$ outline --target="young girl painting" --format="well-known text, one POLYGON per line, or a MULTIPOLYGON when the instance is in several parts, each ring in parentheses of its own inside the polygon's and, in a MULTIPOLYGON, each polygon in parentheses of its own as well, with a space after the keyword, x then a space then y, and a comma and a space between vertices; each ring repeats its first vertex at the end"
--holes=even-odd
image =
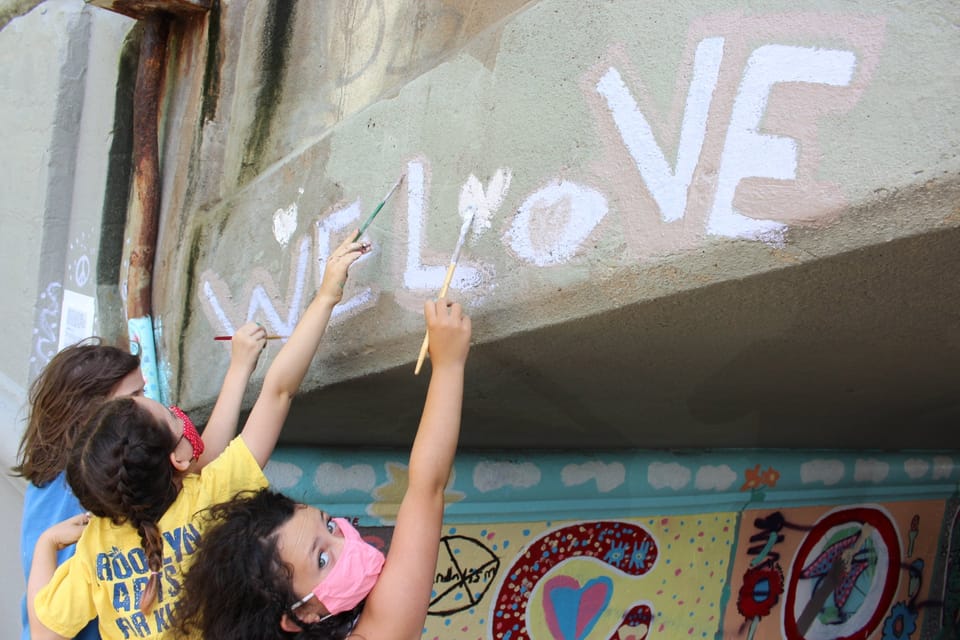
POLYGON ((340 301, 349 266, 370 247, 347 240, 328 259, 319 290, 267 372, 260 393, 239 436, 199 474, 190 473, 191 462, 200 457, 202 446, 188 417, 144 397, 113 399, 102 406, 76 445, 67 470, 82 506, 93 516, 79 516, 48 529, 37 542, 27 593, 33 639, 69 638, 96 616, 103 638, 166 637, 170 631, 181 592, 182 574, 194 555, 204 526, 196 512, 234 495, 237 491, 267 486, 262 470, 273 450, 293 398, 308 369, 336 304, 340 301), (56 568, 56 550, 74 539, 81 530, 75 556, 56 568))
MULTIPOLYGON (((27 426, 20 444, 18 462, 12 473, 26 479, 28 483, 24 499, 21 534, 21 557, 25 580, 28 581, 35 545, 41 533, 56 523, 85 512, 66 480, 67 459, 92 414, 105 400, 143 395, 144 383, 138 356, 116 347, 102 344, 99 338, 92 338, 62 349, 52 358, 31 386, 27 426)), ((206 452, 198 462, 198 468, 222 451, 235 431, 244 390, 265 342, 266 331, 253 322, 239 328, 232 341, 230 365, 219 396, 204 433, 206 452)), ((100 637, 92 621, 77 637, 82 640, 95 640, 100 637)), ((26 598, 22 610, 22 640, 30 640, 26 598)), ((71 543, 59 551, 57 561, 60 565, 75 552, 71 543)))
POLYGON ((208 511, 212 523, 206 530, 184 584, 185 596, 178 611, 179 636, 217 640, 322 639, 387 640, 420 638, 430 600, 438 556, 445 492, 458 442, 465 366, 471 331, 470 321, 459 306, 442 300, 425 304, 432 372, 420 424, 410 453, 408 486, 401 502, 387 557, 361 539, 350 523, 266 489, 241 495, 208 511))

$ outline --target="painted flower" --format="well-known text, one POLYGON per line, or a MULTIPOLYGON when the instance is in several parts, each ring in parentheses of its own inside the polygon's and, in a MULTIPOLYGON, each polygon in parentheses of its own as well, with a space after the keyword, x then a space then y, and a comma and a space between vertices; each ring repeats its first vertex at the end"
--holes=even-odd
POLYGON ((883 627, 883 640, 909 640, 912 633, 916 631, 917 612, 912 610, 905 602, 901 601, 893 606, 890 616, 886 618, 883 627))
POLYGON ((778 601, 780 596, 783 592, 783 574, 778 564, 762 565, 750 569, 744 574, 743 583, 739 591, 737 602, 738 611, 748 620, 767 616, 778 601))
POLYGON ((776 485, 780 477, 780 472, 773 468, 774 467, 770 467, 765 471, 764 471, 761 477, 761 481, 769 487, 773 489, 776 485))

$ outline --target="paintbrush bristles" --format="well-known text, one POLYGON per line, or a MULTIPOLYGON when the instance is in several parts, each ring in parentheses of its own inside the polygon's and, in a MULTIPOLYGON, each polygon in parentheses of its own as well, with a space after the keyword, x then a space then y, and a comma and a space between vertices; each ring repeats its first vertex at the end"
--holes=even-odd
POLYGON ((463 225, 462 224, 458 240, 451 260, 451 264, 457 263, 459 259, 459 256, 475 216, 476 210, 474 207, 470 207, 465 213, 463 225))
MULTIPOLYGON (((476 208, 471 206, 464 213, 464 221, 461 228, 457 243, 448 267, 439 297, 443 299, 446 295, 459 259, 461 251, 466 239, 467 235, 475 216, 476 208)), ((415 367, 414 375, 418 375, 427 354, 429 343, 429 332, 427 332, 423 339, 415 367)))

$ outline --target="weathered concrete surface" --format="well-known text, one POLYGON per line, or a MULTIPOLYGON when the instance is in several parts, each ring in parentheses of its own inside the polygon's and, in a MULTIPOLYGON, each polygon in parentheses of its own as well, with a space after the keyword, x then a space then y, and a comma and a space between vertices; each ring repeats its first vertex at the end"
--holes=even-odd
POLYGON ((336 319, 284 437, 289 442, 404 443, 413 432, 425 382, 410 375, 422 333, 421 300, 437 292, 466 207, 479 206, 482 219, 466 248, 453 288, 476 319, 464 441, 469 446, 774 446, 921 447, 960 446, 960 436, 937 431, 960 413, 958 313, 957 254, 958 80, 953 59, 960 45, 948 11, 937 3, 827 3, 802 13, 773 2, 718 10, 714 3, 673 3, 668 11, 640 2, 594 3, 549 0, 488 5, 481 17, 461 3, 427 3, 418 14, 382 14, 372 3, 341 3, 336 10, 298 4, 291 14, 264 14, 262 6, 228 2, 210 24, 184 26, 167 124, 166 204, 155 308, 173 398, 201 411, 212 403, 229 352, 210 338, 256 318, 281 335, 289 331, 318 282, 326 249, 362 220, 402 173, 407 181, 369 231, 377 251, 354 268, 343 312, 336 319), (317 433, 318 420, 334 429, 317 433))
MULTIPOLYGON (((121 324, 117 276, 110 278, 100 257, 115 250, 117 264, 123 234, 114 234, 118 216, 108 214, 108 179, 115 136, 114 105, 118 73, 117 57, 130 26, 129 21, 113 14, 91 14, 80 0, 59 0, 51 2, 0 2, 0 268, 0 289, 5 348, 0 367, 0 466, 13 467, 26 413, 27 390, 34 376, 65 341, 72 342, 83 337, 65 329, 61 314, 90 311, 86 317, 102 336, 119 337, 109 329, 121 324), (89 306, 72 307, 63 300, 70 295, 89 302, 89 306)), ((18 548, 24 482, 5 473, 0 481, 0 541, 7 550, 18 548)), ((18 626, 23 587, 19 554, 10 552, 4 554, 0 569, 8 578, 0 588, 0 618, 11 635, 18 626)), ((116 154, 112 161, 120 166, 124 159, 116 154)))

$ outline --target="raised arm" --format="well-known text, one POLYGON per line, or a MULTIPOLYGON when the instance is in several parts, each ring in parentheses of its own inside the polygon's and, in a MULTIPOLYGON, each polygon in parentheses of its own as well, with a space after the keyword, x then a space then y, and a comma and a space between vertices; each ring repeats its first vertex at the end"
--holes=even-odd
POLYGON ((50 527, 39 536, 35 547, 27 589, 26 596, 31 638, 35 640, 60 640, 65 638, 46 627, 37 617, 35 609, 35 599, 40 590, 50 582, 57 568, 57 551, 77 542, 89 521, 88 514, 81 514, 67 519, 50 527))
MULTIPOLYGON (((349 266, 371 248, 368 243, 353 242, 348 239, 335 249, 327 260, 320 288, 268 370, 260 393, 240 435, 262 468, 272 453, 289 410, 290 404, 304 378, 326 328, 335 305, 341 300, 349 266)), ((355 230, 347 237, 351 238, 356 234, 355 230)))
POLYGON ((196 463, 198 470, 217 457, 226 447, 236 434, 244 392, 251 376, 256 368, 259 357, 266 343, 266 330, 257 323, 251 322, 245 324, 238 329, 231 340, 231 360, 215 405, 202 435, 204 443, 204 452, 196 463))
POLYGON ((408 488, 401 503, 386 562, 379 579, 369 596, 355 632, 356 636, 386 640, 419 638, 424 624, 435 575, 444 506, 444 491, 450 475, 459 437, 465 365, 471 333, 471 323, 459 305, 442 300, 425 304, 432 372, 422 416, 410 455, 408 488))

